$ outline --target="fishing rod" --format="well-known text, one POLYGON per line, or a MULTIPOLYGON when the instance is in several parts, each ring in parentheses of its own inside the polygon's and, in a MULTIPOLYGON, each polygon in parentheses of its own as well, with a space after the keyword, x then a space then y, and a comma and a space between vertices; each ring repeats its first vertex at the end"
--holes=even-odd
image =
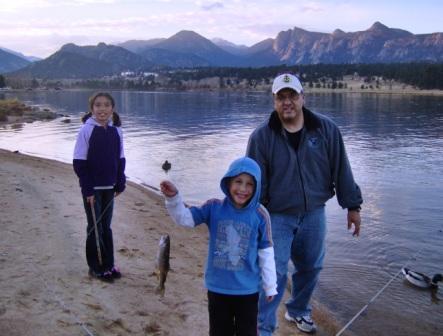
POLYGON ((100 266, 102 266, 103 262, 100 244, 100 239, 98 231, 98 224, 101 220, 103 216, 110 206, 116 197, 114 196, 108 203, 98 218, 98 220, 96 217, 94 204, 90 202, 90 206, 92 215, 93 223, 93 227, 87 232, 87 236, 89 236, 92 232, 94 229, 96 244, 98 261, 100 266))
MULTIPOLYGON (((110 206, 114 200, 115 199, 115 195, 108 203, 104 209, 101 213, 100 215, 96 220, 97 225, 101 220, 103 216, 110 206)), ((87 236, 89 236, 92 232, 94 229, 94 227, 90 229, 88 233, 87 231, 87 236)), ((95 216, 95 213, 94 214, 95 216)))
POLYGON ((101 252, 99 236, 98 231, 97 223, 94 204, 93 202, 90 202, 91 211, 93 220, 93 225, 95 233, 95 238, 96 242, 97 254, 100 267, 101 266, 103 265, 102 256, 101 252))

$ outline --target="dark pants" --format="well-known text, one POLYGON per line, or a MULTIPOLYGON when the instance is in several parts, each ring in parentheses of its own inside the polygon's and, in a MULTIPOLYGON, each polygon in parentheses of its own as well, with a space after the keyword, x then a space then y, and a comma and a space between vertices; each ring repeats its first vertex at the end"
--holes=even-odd
POLYGON ((257 336, 257 325, 258 303, 258 293, 247 295, 228 295, 216 293, 208 291, 208 301, 210 336, 257 336))
POLYGON ((95 232, 92 215, 90 203, 87 202, 85 196, 83 200, 88 223, 87 228, 86 251, 86 257, 89 268, 97 273, 101 273, 105 271, 109 271, 114 265, 113 238, 111 227, 113 209, 114 189, 107 189, 105 190, 95 190, 94 194, 95 198, 94 206, 95 210, 102 260, 102 265, 99 263, 95 232))

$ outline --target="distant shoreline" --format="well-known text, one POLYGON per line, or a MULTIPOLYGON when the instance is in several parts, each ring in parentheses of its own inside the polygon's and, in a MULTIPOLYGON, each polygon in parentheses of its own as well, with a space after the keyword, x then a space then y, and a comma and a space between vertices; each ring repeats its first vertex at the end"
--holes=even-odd
MULTIPOLYGON (((409 95, 418 95, 443 96, 443 90, 434 89, 430 90, 423 89, 423 90, 414 88, 410 86, 403 88, 397 86, 391 89, 385 88, 367 88, 363 89, 356 85, 350 85, 346 88, 338 88, 334 89, 330 88, 309 88, 305 83, 304 90, 307 94, 314 93, 335 93, 340 94, 344 93, 375 94, 409 95)), ((250 88, 198 88, 180 89, 162 88, 155 90, 145 90, 121 88, 85 88, 65 88, 57 90, 58 91, 126 91, 155 92, 267 92, 271 93, 271 88, 266 87, 250 88)), ((26 89, 13 89, 1 92, 8 93, 34 91, 40 92, 51 91, 56 91, 54 90, 41 89, 37 88, 32 90, 26 89)))
POLYGON ((430 90, 410 89, 412 88, 404 89, 395 89, 391 90, 387 89, 362 89, 358 88, 354 89, 321 89, 310 88, 306 89, 306 93, 357 93, 380 94, 404 95, 424 95, 439 96, 443 96, 443 90, 430 90))

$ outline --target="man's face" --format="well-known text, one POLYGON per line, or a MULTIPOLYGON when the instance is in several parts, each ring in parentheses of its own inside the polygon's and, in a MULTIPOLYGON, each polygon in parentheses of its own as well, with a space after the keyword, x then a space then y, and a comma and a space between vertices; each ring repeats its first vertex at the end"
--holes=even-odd
POLYGON ((302 109, 304 102, 304 98, 303 93, 300 94, 295 91, 291 89, 287 88, 288 89, 281 89, 278 93, 274 94, 274 108, 277 112, 280 119, 283 123, 290 123, 296 121, 302 113, 302 109))

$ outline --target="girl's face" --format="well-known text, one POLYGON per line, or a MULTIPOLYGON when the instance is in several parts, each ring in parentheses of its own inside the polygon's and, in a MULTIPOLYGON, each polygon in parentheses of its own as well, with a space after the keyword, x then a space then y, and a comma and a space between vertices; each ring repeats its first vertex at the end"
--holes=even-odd
POLYGON ((102 96, 98 96, 94 101, 93 103, 92 110, 92 114, 96 121, 103 126, 107 125, 110 118, 112 116, 113 110, 112 102, 106 97, 102 96))
POLYGON ((230 195, 235 207, 240 208, 245 207, 253 195, 255 184, 255 180, 251 175, 244 173, 241 174, 236 176, 231 179, 229 185, 229 191, 230 195))

